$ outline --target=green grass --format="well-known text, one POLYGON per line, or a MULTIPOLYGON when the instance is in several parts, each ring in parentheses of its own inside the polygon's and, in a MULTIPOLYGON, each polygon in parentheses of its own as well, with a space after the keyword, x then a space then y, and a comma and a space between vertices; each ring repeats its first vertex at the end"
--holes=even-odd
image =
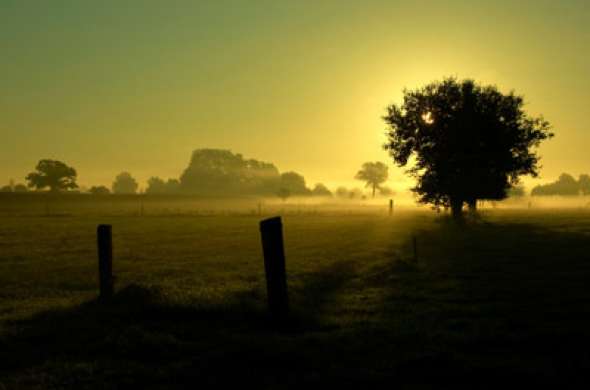
POLYGON ((356 388, 388 383, 416 388, 464 387, 493 387, 506 381, 525 380, 528 385, 582 375, 590 366, 590 213, 583 211, 505 212, 497 210, 461 227, 433 213, 404 211, 391 218, 375 214, 290 214, 283 218, 291 313, 288 326, 275 330, 266 315, 266 292, 257 217, 248 215, 202 216, 189 215, 129 216, 72 215, 55 217, 5 215, 0 230, 0 382, 7 388, 161 388, 257 384, 261 388, 297 388, 310 385, 356 388), (110 304, 97 303, 96 225, 100 223, 112 223, 117 294, 110 304), (418 262, 413 263, 412 236, 417 238, 418 262))

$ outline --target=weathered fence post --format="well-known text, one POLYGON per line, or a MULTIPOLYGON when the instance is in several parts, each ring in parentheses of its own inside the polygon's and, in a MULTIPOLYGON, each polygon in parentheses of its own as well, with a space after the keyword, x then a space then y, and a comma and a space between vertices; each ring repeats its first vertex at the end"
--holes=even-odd
POLYGON ((284 249, 282 231, 282 224, 280 216, 260 221, 260 227, 264 259, 267 287, 268 304, 270 313, 274 320, 284 320, 288 312, 288 299, 285 262, 284 249))
POLYGON ((393 199, 390 199, 389 202, 389 215, 390 217, 393 213, 394 205, 394 203, 393 199))
POLYGON ((99 264, 99 280, 100 294, 99 296, 100 300, 107 300, 112 297, 114 288, 112 269, 112 259, 113 255, 112 246, 112 230, 111 225, 99 225, 97 229, 98 254, 99 264))

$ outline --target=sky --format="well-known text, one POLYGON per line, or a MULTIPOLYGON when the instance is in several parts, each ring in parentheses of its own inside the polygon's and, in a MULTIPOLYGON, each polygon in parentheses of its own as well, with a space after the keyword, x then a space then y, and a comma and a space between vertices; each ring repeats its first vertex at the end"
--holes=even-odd
POLYGON ((305 176, 308 184, 363 186, 352 178, 364 161, 384 161, 390 166, 390 186, 398 190, 411 184, 401 168, 396 168, 382 147, 386 129, 382 117, 388 104, 400 103, 404 87, 413 89, 448 76, 472 79, 523 95, 529 115, 543 115, 552 125, 556 136, 541 147, 542 165, 541 178, 526 185, 554 180, 562 171, 575 175, 590 171, 590 114, 586 106, 590 100, 590 9, 586 1, 360 1, 265 1, 261 0, 223 1, 135 0, 67 1, 0 0, 0 182, 21 182, 42 157, 61 160, 77 169, 80 185, 111 184, 117 173, 127 170, 143 183, 151 176, 178 177, 189 161, 192 150, 200 148, 222 148, 274 164, 282 171, 296 170, 305 176))

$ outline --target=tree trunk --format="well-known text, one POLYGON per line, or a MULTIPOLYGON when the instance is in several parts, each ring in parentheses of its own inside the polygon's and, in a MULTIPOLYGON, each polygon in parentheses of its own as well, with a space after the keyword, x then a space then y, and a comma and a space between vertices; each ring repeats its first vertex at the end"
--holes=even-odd
POLYGON ((372 194, 372 198, 373 198, 375 197, 376 185, 377 184, 373 183, 372 194))
POLYGON ((475 214, 477 211, 477 201, 476 199, 466 202, 468 203, 468 207, 469 211, 471 214, 475 214))
POLYGON ((462 212, 463 200, 459 199, 451 199, 450 205, 453 219, 457 220, 461 220, 462 218, 462 212))

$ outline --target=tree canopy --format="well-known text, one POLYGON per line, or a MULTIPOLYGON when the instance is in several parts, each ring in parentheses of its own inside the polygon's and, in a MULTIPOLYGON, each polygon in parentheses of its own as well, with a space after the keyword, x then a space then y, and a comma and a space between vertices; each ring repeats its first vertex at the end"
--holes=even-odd
POLYGON ((312 190, 311 193, 314 196, 322 196, 329 197, 333 196, 332 192, 323 184, 321 183, 317 183, 312 190))
POLYGON ((303 176, 295 172, 285 172, 280 175, 280 187, 288 190, 291 195, 310 195, 311 191, 307 188, 305 180, 303 176))
POLYGON ((388 167, 384 163, 380 162, 367 162, 362 165, 361 171, 360 169, 355 176, 355 179, 367 182, 366 183, 366 187, 372 187, 372 196, 374 199, 376 190, 380 188, 381 184, 387 180, 388 176, 388 167))
POLYGON ((182 174, 180 178, 180 187, 183 192, 210 195, 263 194, 276 194, 280 177, 278 169, 272 164, 252 159, 244 159, 241 154, 235 154, 228 150, 212 149, 198 149, 193 152, 189 165, 182 174))
POLYGON ((185 169, 180 178, 180 190, 185 193, 205 195, 225 195, 229 196, 242 195, 276 195, 281 188, 288 190, 290 195, 308 195, 312 192, 306 187, 304 177, 294 172, 288 172, 281 174, 273 164, 253 159, 246 159, 240 154, 235 154, 228 150, 214 149, 198 149, 193 152, 189 166, 185 169))
POLYGON ((413 190, 418 196, 420 202, 440 206, 451 207, 456 218, 461 215, 461 208, 465 202, 474 208, 478 199, 498 200, 505 198, 510 187, 519 183, 519 177, 523 175, 537 176, 539 156, 531 150, 542 141, 553 136, 548 122, 541 117, 531 117, 523 110, 524 100, 512 92, 503 95, 495 86, 482 86, 471 80, 458 81, 454 78, 448 78, 440 82, 434 82, 416 90, 404 90, 403 104, 389 106, 383 118, 388 126, 386 149, 398 166, 406 166, 412 157, 416 158, 408 172, 418 180, 413 190))
POLYGON ((76 181, 77 173, 75 169, 58 160, 44 159, 39 161, 34 172, 29 173, 26 177, 27 183, 30 188, 34 188, 38 190, 49 188, 50 191, 55 192, 63 190, 74 189, 78 187, 76 181))

